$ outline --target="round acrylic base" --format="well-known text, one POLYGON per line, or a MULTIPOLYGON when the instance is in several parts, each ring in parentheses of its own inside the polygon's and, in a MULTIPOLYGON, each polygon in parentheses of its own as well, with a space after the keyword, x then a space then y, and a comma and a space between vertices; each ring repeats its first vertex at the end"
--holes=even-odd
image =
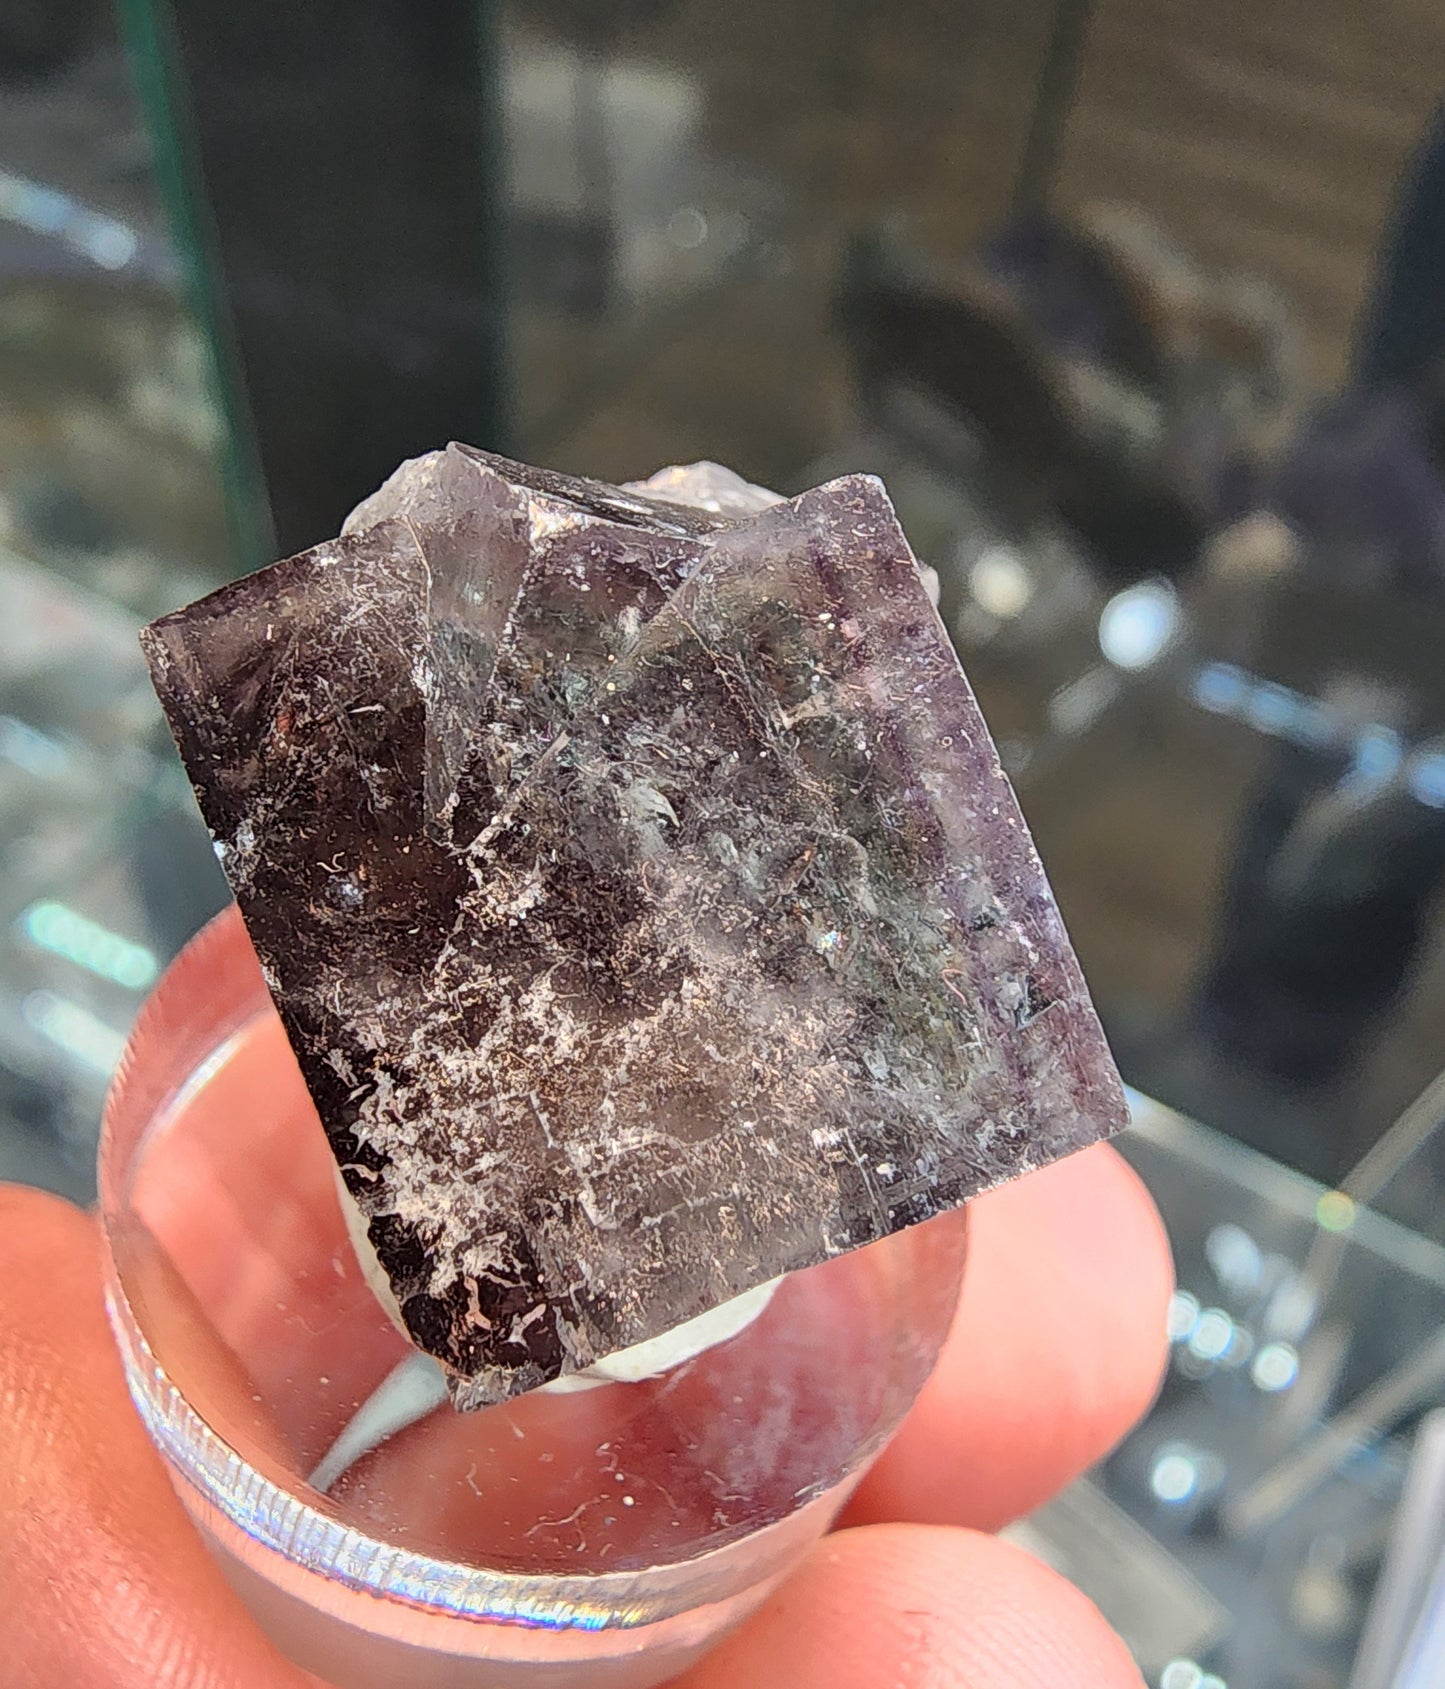
POLYGON ((753 1608, 828 1526, 927 1378, 951 1319, 963 1264, 964 1218, 951 1215, 785 1279, 759 1316, 738 1334, 654 1378, 562 1394, 539 1392, 479 1413, 458 1414, 427 1384, 426 1369, 374 1296, 348 1239, 327 1146, 235 912, 211 925, 172 967, 139 1022, 108 1106, 100 1170, 111 1314, 133 1398, 198 1526, 251 1611, 291 1658, 342 1689, 468 1689, 489 1684, 645 1685, 671 1677, 753 1608))

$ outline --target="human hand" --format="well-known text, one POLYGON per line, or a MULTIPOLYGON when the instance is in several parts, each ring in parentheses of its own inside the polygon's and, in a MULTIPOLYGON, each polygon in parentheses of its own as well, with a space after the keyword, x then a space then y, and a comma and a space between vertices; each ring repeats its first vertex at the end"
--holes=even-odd
MULTIPOLYGON (((1122 1645, 1086 1600, 1044 1566, 986 1533, 1037 1505, 1114 1445, 1148 1405, 1160 1375, 1171 1270, 1162 1227, 1142 1186, 1113 1150, 1099 1146, 975 1202, 961 1308, 938 1368, 903 1427, 862 1485, 841 1525, 747 1624, 678 1681, 683 1688, 892 1689, 899 1685, 1009 1689, 1138 1689, 1140 1678, 1122 1645)), ((0 1663, 2 1689, 315 1689, 316 1681, 285 1661, 253 1623, 200 1543, 130 1405, 101 1304, 98 1238, 93 1218, 38 1192, 0 1186, 0 1663)))

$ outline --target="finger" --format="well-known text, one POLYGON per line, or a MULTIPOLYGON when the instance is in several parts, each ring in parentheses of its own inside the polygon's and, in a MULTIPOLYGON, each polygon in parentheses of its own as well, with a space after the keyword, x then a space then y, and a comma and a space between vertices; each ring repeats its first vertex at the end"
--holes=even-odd
POLYGON ((972 1204, 969 1252, 959 1310, 938 1368, 900 1432, 866 1480, 847 1515, 849 1523, 895 1519, 994 1528, 1031 1510, 1106 1453, 1145 1412, 1159 1384, 1166 1352, 1165 1313, 1174 1278, 1168 1244, 1157 1211, 1136 1175, 1112 1148, 1098 1145, 972 1204))
POLYGON ((1142 1680, 1122 1643, 1084 1596, 1041 1563, 1005 1542, 971 1532, 943 1527, 894 1525, 845 1532, 825 1539, 805 1565, 747 1625, 678 1681, 677 1689, 782 1689, 886 1689, 914 1685, 923 1689, 1141 1689, 1142 1680))
POLYGON ((288 1664, 257 1630, 201 1547, 132 1408, 105 1320, 99 1285, 98 1242, 92 1220, 65 1204, 35 1192, 0 1186, 0 1633, 5 1639, 4 1683, 28 1689, 314 1689, 315 1680, 288 1664))

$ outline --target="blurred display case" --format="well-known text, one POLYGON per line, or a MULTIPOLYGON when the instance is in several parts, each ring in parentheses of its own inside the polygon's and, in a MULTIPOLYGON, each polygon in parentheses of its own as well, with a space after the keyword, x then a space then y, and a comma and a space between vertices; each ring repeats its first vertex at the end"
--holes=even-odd
POLYGON ((883 474, 921 557, 939 571, 942 608, 1028 813, 1126 1077, 1148 1096, 1127 1147, 1166 1212, 1180 1261, 1171 1379, 1152 1419, 1105 1468, 1025 1530, 1088 1587, 1133 1643, 1153 1689, 1376 1689, 1433 1682, 1416 1581, 1388 1572, 1443 1399, 1445 948, 1445 420, 1438 300, 1445 278, 1445 156, 1436 126, 1445 22, 1431 7, 1243 0, 980 0, 965 8, 802 0, 784 6, 349 0, 267 10, 197 0, 12 5, 0 21, 0 1043, 0 1172, 85 1196, 104 1080, 149 980, 225 895, 135 651, 137 624, 276 554, 317 540, 402 457, 453 436, 605 478, 707 456, 785 491, 855 468, 883 474))
POLYGON ((6 610, 0 629, 0 1176, 43 1183, 85 1200, 93 1193, 96 1128, 103 1096, 134 1014, 165 960, 224 898, 224 886, 186 790, 157 731, 153 698, 136 646, 133 619, 66 580, 0 550, 0 591, 6 610))
MULTIPOLYGON (((1149 1681, 1166 1689, 1212 1689, 1219 1684, 1275 1689, 1428 1683, 1407 1675, 1409 1643, 1430 1609, 1417 1592, 1378 1637, 1370 1679, 1359 1674, 1360 1638, 1372 1609, 1385 1614, 1408 1574, 1390 1533, 1398 1507, 1423 1481, 1410 1459, 1428 1412, 1445 1394, 1445 1249, 1136 1093, 1126 1153, 1162 1206, 1176 1253, 1178 1286, 1170 1311, 1171 1361, 1163 1392, 1150 1418, 1101 1469, 1015 1530, 1018 1536, 1082 1585, 1128 1639, 1149 1681)), ((1437 1529, 1422 1556, 1427 1581, 1444 1545, 1437 1529)))

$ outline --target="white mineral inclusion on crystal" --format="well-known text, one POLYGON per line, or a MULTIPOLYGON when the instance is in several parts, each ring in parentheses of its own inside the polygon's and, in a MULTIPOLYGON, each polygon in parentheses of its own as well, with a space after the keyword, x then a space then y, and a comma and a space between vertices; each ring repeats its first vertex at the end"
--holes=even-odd
MULTIPOLYGON (((568 1394, 612 1384, 637 1383, 659 1375, 736 1336, 760 1316, 782 1279, 773 1279, 660 1336, 610 1355, 584 1372, 565 1376, 540 1387, 538 1393, 568 1394)), ((441 1407, 449 1399, 442 1368, 435 1360, 418 1351, 399 1363, 354 1415, 308 1478, 312 1486, 325 1493, 360 1459, 441 1407)), ((343 1210, 358 1259, 372 1287, 395 1322, 401 1324, 394 1297, 366 1236, 360 1214, 348 1198, 343 1198, 343 1210)))
MULTIPOLYGON (((604 1357, 586 1370, 556 1379, 540 1389, 557 1394, 579 1392, 612 1383, 632 1383, 655 1377, 736 1336, 760 1316, 782 1280, 774 1278, 654 1338, 604 1357)), ((624 484, 622 491, 633 491, 726 515, 748 516, 782 502, 781 495, 748 482, 722 465, 706 462, 665 467, 643 481, 624 484)), ((366 1222, 337 1173, 336 1183, 350 1240, 367 1282, 397 1328, 407 1332, 395 1296, 367 1234, 366 1222)), ((431 454, 413 464, 404 464, 380 491, 357 507, 348 519, 344 532, 359 532, 387 514, 419 467, 440 454, 431 454)), ((533 506, 534 541, 549 523, 575 522, 570 514, 556 515, 538 501, 533 506)), ((937 603, 937 576, 925 570, 931 598, 937 603)))
MULTIPOLYGON (((583 1371, 557 1378, 539 1390, 557 1394, 574 1393, 613 1383, 634 1383, 655 1377, 735 1337, 755 1321, 767 1307, 782 1279, 777 1277, 651 1339, 608 1355, 583 1371)), ((369 1239, 366 1221, 344 1185, 338 1169, 334 1169, 336 1188, 349 1239, 366 1281, 393 1323, 410 1339, 386 1274, 369 1239)))
POLYGON ((654 1338, 607 1356, 582 1372, 559 1378, 540 1387, 543 1392, 566 1393, 594 1388, 610 1383, 632 1383, 655 1377, 736 1336, 756 1320, 766 1308, 782 1279, 774 1278, 654 1338))
MULTIPOLYGON (((726 467, 707 459, 690 464, 665 466, 644 480, 622 483, 620 491, 644 493, 651 499, 677 503, 724 516, 746 518, 785 501, 781 494, 749 482, 726 467)), ((344 523, 343 535, 357 534, 403 509, 418 486, 424 484, 432 465, 440 462, 444 453, 433 452, 403 463, 379 490, 357 505, 344 523)), ((534 501, 531 516, 534 539, 546 531, 549 521, 573 521, 572 517, 558 517, 534 501)), ((937 607, 940 597, 940 580, 935 568, 919 563, 919 572, 932 603, 937 607)))
POLYGON ((712 461, 704 460, 688 465, 665 466, 643 481, 624 483, 624 490, 634 490, 658 498, 729 516, 743 516, 755 514, 783 501, 781 495, 746 481, 734 472, 712 461))
MULTIPOLYGON (((669 500, 722 515, 742 517, 755 514, 783 502, 781 495, 745 480, 734 472, 712 461, 703 460, 692 464, 668 466, 657 471, 646 480, 624 484, 625 489, 643 492, 655 499, 669 500)), ((931 601, 936 608, 940 600, 940 577, 931 566, 919 563, 919 572, 931 601)))

